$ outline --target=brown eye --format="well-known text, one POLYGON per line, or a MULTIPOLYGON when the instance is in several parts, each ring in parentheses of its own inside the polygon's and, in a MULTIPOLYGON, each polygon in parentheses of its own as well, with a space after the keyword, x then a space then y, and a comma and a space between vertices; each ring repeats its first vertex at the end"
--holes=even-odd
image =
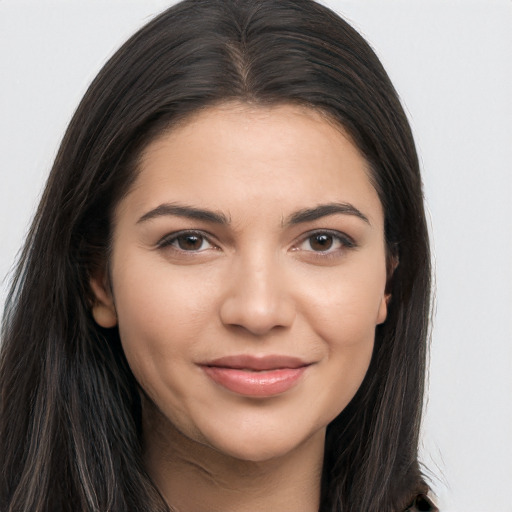
POLYGON ((294 247, 294 250, 304 251, 321 256, 332 256, 344 254, 344 251, 356 247, 354 240, 350 237, 342 232, 325 230, 327 231, 317 231, 306 236, 298 245, 294 247))
POLYGON ((158 243, 158 247, 163 249, 167 247, 171 247, 178 251, 187 252, 200 252, 215 248, 215 245, 209 241, 208 237, 198 232, 182 232, 166 237, 158 243))
POLYGON ((333 246, 334 242, 334 237, 331 235, 323 233, 325 234, 316 234, 308 238, 309 244, 313 251, 327 251, 333 246))
POLYGON ((186 251, 197 251, 202 249, 205 242, 204 237, 194 234, 184 234, 176 237, 176 243, 179 249, 186 251))

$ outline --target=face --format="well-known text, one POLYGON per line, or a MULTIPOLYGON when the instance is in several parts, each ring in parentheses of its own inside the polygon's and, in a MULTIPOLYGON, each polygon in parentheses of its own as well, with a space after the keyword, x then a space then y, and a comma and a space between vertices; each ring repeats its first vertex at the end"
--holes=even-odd
POLYGON ((367 370, 372 353, 376 325, 386 320, 386 266, 382 206, 368 176, 367 163, 343 131, 312 110, 290 106, 264 108, 230 104, 203 111, 150 144, 143 154, 138 178, 115 212, 110 288, 99 278, 91 283, 98 299, 93 311, 97 322, 107 328, 117 323, 126 357, 138 382, 164 419, 188 439, 239 459, 260 461, 286 454, 314 435, 323 435, 327 424, 343 410, 355 394, 367 370))

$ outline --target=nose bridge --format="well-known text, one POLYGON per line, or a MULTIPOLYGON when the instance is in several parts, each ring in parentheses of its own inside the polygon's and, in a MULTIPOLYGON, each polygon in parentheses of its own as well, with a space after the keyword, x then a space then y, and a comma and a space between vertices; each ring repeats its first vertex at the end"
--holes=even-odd
POLYGON ((231 269, 229 290, 221 307, 221 319, 224 324, 239 326, 257 335, 262 335, 277 327, 287 327, 291 325, 295 316, 295 311, 283 267, 282 259, 273 251, 261 247, 257 249, 239 256, 231 269))

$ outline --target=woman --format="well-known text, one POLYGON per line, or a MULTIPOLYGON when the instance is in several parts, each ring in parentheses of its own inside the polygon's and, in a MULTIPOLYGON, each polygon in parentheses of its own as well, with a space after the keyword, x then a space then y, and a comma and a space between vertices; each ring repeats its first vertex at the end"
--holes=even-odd
POLYGON ((106 65, 89 89, 68 128, 27 241, 6 308, 0 373, 2 408, 0 423, 1 510, 182 511, 245 510, 398 511, 430 508, 417 457, 423 391, 430 288, 429 250, 417 156, 408 124, 391 83, 374 53, 357 33, 329 10, 311 1, 187 0, 168 10, 133 36, 106 65))

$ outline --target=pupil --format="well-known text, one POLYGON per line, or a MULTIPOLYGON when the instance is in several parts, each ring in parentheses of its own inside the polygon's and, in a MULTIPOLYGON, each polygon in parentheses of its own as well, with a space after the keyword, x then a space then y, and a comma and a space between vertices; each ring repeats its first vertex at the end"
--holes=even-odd
POLYGON ((178 237, 178 244, 180 249, 187 250, 196 250, 200 248, 202 244, 202 237, 195 235, 185 235, 178 237))
POLYGON ((313 250, 320 251, 325 251, 331 248, 332 244, 333 244, 333 240, 332 236, 324 234, 316 235, 311 238, 310 243, 313 250))

